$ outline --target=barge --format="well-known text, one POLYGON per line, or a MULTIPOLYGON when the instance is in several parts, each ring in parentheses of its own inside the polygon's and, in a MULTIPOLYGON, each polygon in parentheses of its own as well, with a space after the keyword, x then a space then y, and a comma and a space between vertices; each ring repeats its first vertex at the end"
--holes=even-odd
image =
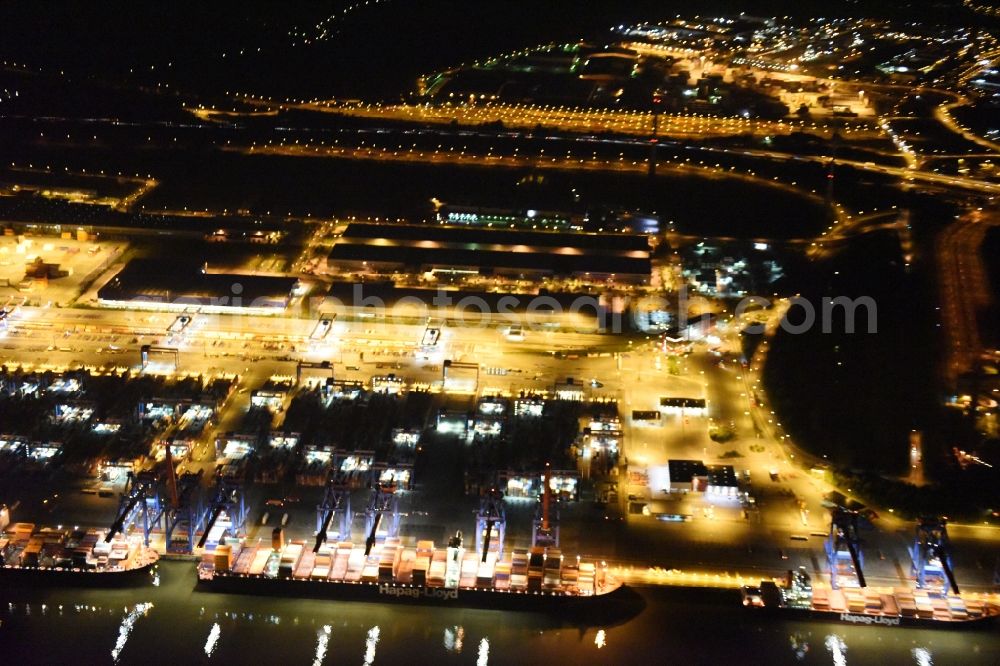
POLYGON ((76 585, 100 587, 138 585, 150 582, 159 557, 157 551, 145 546, 140 537, 127 537, 119 534, 108 540, 106 530, 86 529, 37 528, 33 523, 15 523, 0 535, 0 579, 6 585, 76 585))

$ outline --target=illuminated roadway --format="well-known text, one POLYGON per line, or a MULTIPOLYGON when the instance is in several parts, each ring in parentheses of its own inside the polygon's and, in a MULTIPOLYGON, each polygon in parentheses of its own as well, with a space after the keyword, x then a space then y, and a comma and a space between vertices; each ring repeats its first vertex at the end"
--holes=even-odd
MULTIPOLYGON (((421 163, 506 167, 527 167, 600 171, 618 171, 647 172, 649 159, 610 159, 572 155, 483 155, 465 151, 445 150, 394 150, 386 148, 354 148, 300 144, 296 145, 270 145, 223 148, 254 154, 336 158, 421 163)), ((913 184, 933 185, 962 189, 984 194, 1000 194, 1000 183, 960 176, 924 171, 908 167, 899 167, 863 161, 834 158, 832 164, 894 177, 913 184)), ((808 163, 830 166, 831 158, 817 155, 796 155, 783 152, 741 148, 733 149, 710 146, 686 147, 693 154, 747 157, 791 164, 808 163)), ((664 167, 700 168, 684 161, 675 161, 661 154, 659 164, 664 167)), ((744 172, 709 165, 704 167, 705 171, 722 175, 750 176, 744 172)))
POLYGON ((993 296, 982 254, 983 241, 989 229, 1000 225, 1000 216, 995 212, 972 211, 944 229, 937 239, 936 246, 938 283, 941 293, 941 307, 947 343, 946 374, 953 383, 962 373, 972 370, 984 351, 979 325, 981 312, 990 304, 993 296))
MULTIPOLYGON (((600 133, 611 132, 616 134, 650 136, 653 132, 653 113, 649 111, 631 111, 506 104, 400 104, 394 105, 339 103, 333 100, 303 103, 283 103, 280 109, 298 109, 372 120, 391 120, 427 124, 482 125, 501 122, 505 128, 533 129, 539 126, 575 132, 600 133)), ((663 136, 694 137, 729 136, 751 134, 763 136, 790 133, 806 129, 823 132, 833 131, 813 122, 791 119, 774 121, 694 114, 659 114, 658 134, 663 136)), ((857 128, 849 127, 842 129, 846 133, 868 133, 867 124, 860 124, 857 128)), ((275 103, 243 98, 247 103, 273 108, 275 103)), ((212 111, 199 110, 200 117, 211 117, 212 111)))

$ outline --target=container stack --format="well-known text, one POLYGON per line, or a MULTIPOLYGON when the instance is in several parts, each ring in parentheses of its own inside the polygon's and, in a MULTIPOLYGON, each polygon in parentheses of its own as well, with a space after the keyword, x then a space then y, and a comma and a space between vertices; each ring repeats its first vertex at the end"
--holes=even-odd
POLYGON ((332 555, 328 546, 323 546, 319 552, 315 554, 312 570, 309 575, 310 579, 315 580, 325 580, 329 578, 331 573, 332 555))
POLYGON ((345 580, 348 570, 350 556, 353 550, 353 544, 350 542, 341 542, 337 544, 333 564, 330 572, 329 579, 337 581, 341 581, 345 580))
POLYGON ((900 610, 896 597, 890 594, 881 594, 880 597, 882 604, 882 611, 884 615, 893 616, 900 616, 900 610))
POLYGON ((447 555, 445 550, 438 549, 433 551, 431 558, 430 569, 428 570, 427 585, 434 587, 440 587, 444 586, 446 571, 447 555))
POLYGON ((986 606, 983 601, 976 599, 965 600, 965 605, 967 613, 970 618, 977 618, 982 617, 985 613, 986 606))
POLYGON ((544 561, 542 585, 544 589, 553 590, 561 586, 562 555, 560 550, 555 548, 548 548, 544 561))
POLYGON ((17 545, 25 544, 31 537, 35 530, 35 523, 16 523, 7 531, 13 534, 13 542, 17 545))
POLYGON ((378 581, 379 577, 379 556, 376 554, 371 554, 365 558, 365 559, 361 577, 361 581, 367 583, 374 583, 378 581))
POLYGON ((964 600, 957 596, 948 596, 947 601, 948 609, 952 620, 968 620, 970 615, 965 604, 964 600))
POLYGON ((305 549, 293 573, 293 577, 297 579, 304 580, 309 579, 314 569, 316 556, 311 549, 305 549))
POLYGON ((913 618, 917 616, 917 607, 915 597, 912 590, 904 588, 900 588, 895 591, 894 596, 900 612, 901 616, 913 618))
POLYGON ((928 595, 933 609, 933 618, 936 620, 950 620, 951 616, 947 599, 938 595, 928 595))
POLYGON ((535 546, 531 548, 528 561, 528 590, 533 592, 541 590, 543 576, 544 572, 545 554, 545 550, 543 547, 535 546))
POLYGON ((459 583, 459 587, 474 587, 476 583, 477 575, 479 568, 479 558, 475 552, 465 552, 462 559, 459 583))
POLYGON ((378 582, 393 582, 396 574, 401 553, 401 549, 396 543, 390 543, 388 541, 383 545, 381 550, 378 568, 378 582))
POLYGON ((301 558, 304 548, 304 542, 293 542, 288 544, 281 553, 279 562, 278 575, 281 578, 291 578, 301 558))
POLYGON ((863 593, 864 595, 864 612, 870 614, 881 614, 883 608, 883 604, 879 593, 875 590, 870 588, 866 588, 863 593))
POLYGON ((349 555, 347 565, 347 571, 344 580, 348 582, 360 582, 362 577, 365 564, 365 557, 364 552, 360 549, 352 549, 349 555))
POLYGON ((416 550, 412 548, 402 549, 396 576, 396 582, 403 584, 411 584, 413 581, 413 569, 416 559, 416 550))
POLYGON ((249 573, 253 575, 261 575, 264 571, 267 564, 271 557, 271 551, 262 548, 257 550, 251 565, 249 573))
POLYGON ((490 588, 494 587, 494 579, 498 557, 497 552, 488 552, 486 562, 479 562, 474 585, 478 588, 490 588))
POLYGON ((103 534, 97 530, 90 529, 82 538, 72 552, 73 566, 81 568, 92 566, 93 556, 94 551, 99 542, 103 542, 103 534))
POLYGON ((30 537, 21 552, 20 560, 19 564, 23 567, 35 567, 39 566, 41 552, 43 544, 43 540, 38 537, 30 537))
POLYGON ((562 568, 562 587, 565 589, 577 589, 579 586, 579 564, 574 564, 565 566, 562 568))
POLYGON ((579 578, 578 587, 581 592, 588 594, 595 592, 596 572, 596 567, 594 563, 587 562, 580 564, 579 573, 579 578))
POLYGON ((496 564, 495 575, 495 585, 496 589, 505 591, 511 589, 511 579, 512 563, 509 561, 501 561, 496 564))
POLYGON ((512 555, 511 570, 511 588, 515 590, 523 590, 527 588, 528 562, 528 552, 521 550, 515 550, 512 555))
POLYGON ((215 549, 213 559, 213 568, 215 572, 228 572, 233 564, 232 550, 232 546, 228 544, 220 545, 215 549))
POLYGON ((241 574, 249 573, 252 564, 257 551, 257 547, 244 547, 239 551, 232 569, 234 573, 241 574))
POLYGON ((934 606, 926 591, 922 590, 916 590, 914 594, 917 610, 917 616, 924 619, 931 619, 934 615, 934 606))
POLYGON ((433 541, 422 540, 417 542, 416 554, 413 569, 413 584, 421 586, 427 585, 431 559, 433 552, 433 541))

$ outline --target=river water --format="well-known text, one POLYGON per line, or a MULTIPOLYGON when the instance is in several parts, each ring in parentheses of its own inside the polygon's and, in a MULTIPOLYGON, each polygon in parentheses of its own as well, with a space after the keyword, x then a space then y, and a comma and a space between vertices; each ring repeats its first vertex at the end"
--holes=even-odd
POLYGON ((533 613, 227 595, 195 591, 193 564, 166 561, 158 566, 159 585, 124 590, 0 589, 0 656, 9 664, 160 664, 164 663, 369 664, 658 664, 1000 664, 1000 632, 861 627, 819 622, 788 622, 754 616, 740 607, 734 594, 638 589, 636 608, 625 617, 597 619, 598 625, 533 613))

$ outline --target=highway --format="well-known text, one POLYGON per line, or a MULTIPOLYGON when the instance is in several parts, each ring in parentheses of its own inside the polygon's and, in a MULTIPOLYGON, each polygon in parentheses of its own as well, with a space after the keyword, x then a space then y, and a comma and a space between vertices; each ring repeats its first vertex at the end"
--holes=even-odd
MULTIPOLYGON (((506 155, 498 154, 478 155, 470 151, 443 150, 435 151, 427 150, 349 147, 301 144, 291 145, 232 146, 223 148, 255 155, 277 155, 369 160, 426 164, 454 164, 458 165, 521 168, 525 167, 617 172, 625 171, 645 173, 648 169, 648 159, 609 159, 595 156, 564 155, 506 155)), ((730 156, 780 162, 791 166, 797 164, 816 164, 826 167, 830 165, 848 167, 861 171, 894 177, 903 182, 916 185, 932 185, 990 195, 1000 194, 1000 183, 958 175, 944 174, 907 167, 899 167, 872 162, 814 155, 798 155, 777 151, 743 148, 726 148, 702 145, 684 148, 692 154, 704 156, 710 160, 712 155, 730 156)), ((709 174, 756 178, 750 171, 736 171, 734 167, 725 168, 720 165, 699 163, 692 164, 690 160, 675 160, 661 153, 658 159, 660 166, 699 170, 709 174)), ((757 178, 766 183, 769 179, 757 178)))
MULTIPOLYGON (((505 128, 534 129, 539 126, 573 132, 610 133, 647 137, 653 134, 654 114, 650 111, 595 109, 496 103, 470 104, 465 103, 403 104, 375 104, 345 103, 331 100, 300 103, 284 103, 278 108, 307 110, 370 120, 389 120, 424 124, 477 126, 498 123, 505 128)), ((832 131, 823 125, 798 119, 762 120, 699 114, 658 114, 657 135, 681 138, 723 137, 744 134, 765 136, 805 130, 822 133, 832 131)), ((842 129, 847 134, 866 133, 865 123, 842 129)), ((271 109, 276 104, 247 98, 240 101, 271 109)))
POLYGON ((973 369, 985 350, 980 330, 981 311, 991 303, 994 296, 982 254, 983 241, 989 228, 1000 226, 1000 216, 994 211, 974 210, 949 225, 941 232, 936 242, 937 278, 941 296, 941 308, 947 346, 945 362, 945 374, 953 385, 960 375, 973 369))

